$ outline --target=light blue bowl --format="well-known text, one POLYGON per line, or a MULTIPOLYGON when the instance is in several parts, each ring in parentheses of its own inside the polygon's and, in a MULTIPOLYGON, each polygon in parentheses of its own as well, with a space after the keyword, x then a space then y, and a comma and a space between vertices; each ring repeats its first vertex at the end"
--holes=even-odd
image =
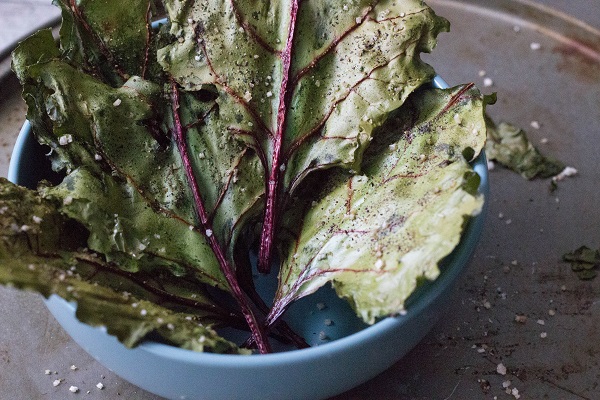
MULTIPOLYGON (((95 328, 79 322, 75 316, 75 306, 56 296, 50 297, 46 303, 49 309, 61 325, 78 344, 101 363, 123 378, 148 391, 170 399, 312 399, 326 398, 346 391, 374 377, 388 368, 415 346, 433 326, 443 311, 455 282, 467 264, 480 236, 486 211, 471 220, 459 245, 445 261, 439 278, 425 285, 413 296, 406 315, 386 318, 369 327, 360 323, 346 303, 338 298, 331 288, 325 288, 293 305, 286 315, 286 321, 314 347, 265 355, 242 356, 197 353, 154 342, 146 342, 134 349, 127 349, 114 337, 107 334, 103 328, 95 328), (332 325, 324 324, 325 319, 335 321, 332 325), (327 308, 317 307, 318 303, 325 304, 327 308), (323 334, 329 339, 323 341, 323 334)), ((9 179, 18 184, 34 187, 43 171, 47 171, 42 152, 33 138, 29 124, 26 122, 15 145, 9 169, 9 179)), ((480 192, 487 196, 488 190, 487 164, 483 153, 474 163, 475 170, 481 177, 480 192)), ((448 85, 438 77, 434 82, 435 86, 444 88, 448 85)), ((266 281, 257 284, 269 285, 266 281)))

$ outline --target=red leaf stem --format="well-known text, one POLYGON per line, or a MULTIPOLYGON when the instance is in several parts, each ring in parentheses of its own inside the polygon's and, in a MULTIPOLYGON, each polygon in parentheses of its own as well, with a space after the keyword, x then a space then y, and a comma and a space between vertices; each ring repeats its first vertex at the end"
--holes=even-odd
POLYGON ((226 258, 222 248, 218 242, 212 228, 207 211, 205 207, 189 156, 185 137, 185 133, 179 115, 179 94, 176 82, 172 80, 171 85, 171 102, 173 114, 173 119, 174 139, 181 157, 185 172, 191 188, 195 204, 196 211, 201 227, 206 238, 232 291, 232 294, 237 301, 261 353, 269 353, 271 348, 262 325, 257 320, 251 306, 250 302, 245 293, 241 290, 234 271, 232 267, 226 258))
POLYGON ((266 273, 270 272, 273 242, 278 216, 277 210, 279 205, 279 189, 283 172, 285 164, 281 164, 281 156, 282 146, 284 139, 285 128, 289 99, 293 85, 288 86, 290 79, 290 71, 292 55, 293 41, 298 11, 298 0, 293 0, 291 5, 289 30, 286 45, 280 56, 282 63, 282 78, 279 96, 279 102, 277 118, 277 129, 273 138, 273 151, 271 169, 267 183, 267 194, 259 252, 258 263, 258 268, 259 272, 266 273))

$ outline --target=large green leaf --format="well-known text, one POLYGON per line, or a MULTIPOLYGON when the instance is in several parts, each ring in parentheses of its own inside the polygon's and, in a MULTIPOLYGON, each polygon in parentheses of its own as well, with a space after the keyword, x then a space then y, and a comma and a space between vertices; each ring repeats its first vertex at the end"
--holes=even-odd
POLYGON ((422 278, 435 279, 439 273, 438 264, 459 242, 465 219, 480 212, 484 198, 476 192, 480 180, 467 162, 482 149, 485 140, 484 101, 476 89, 465 86, 447 90, 421 90, 401 111, 400 116, 383 127, 382 136, 372 144, 365 157, 362 174, 356 175, 340 172, 330 179, 308 211, 292 220, 302 222, 288 227, 294 234, 286 249, 286 258, 281 268, 279 288, 271 315, 274 320, 293 301, 312 293, 330 281, 340 297, 347 298, 365 322, 372 323, 379 317, 403 312, 405 302, 422 278))
POLYGON ((96 326, 106 326, 109 333, 115 335, 129 348, 136 345, 153 331, 165 340, 181 347, 199 351, 230 352, 245 352, 233 344, 223 339, 212 329, 211 325, 235 324, 239 326, 242 318, 217 306, 197 287, 181 281, 175 282, 169 275, 163 275, 160 282, 153 282, 154 277, 126 273, 105 262, 97 254, 81 250, 85 245, 86 231, 58 212, 56 205, 51 201, 40 197, 38 193, 14 185, 1 178, 0 184, 0 257, 2 264, 0 271, 0 283, 24 289, 34 290, 46 296, 57 294, 66 299, 77 302, 77 317, 83 322, 96 326), (174 286, 178 286, 175 292, 169 292, 174 286))

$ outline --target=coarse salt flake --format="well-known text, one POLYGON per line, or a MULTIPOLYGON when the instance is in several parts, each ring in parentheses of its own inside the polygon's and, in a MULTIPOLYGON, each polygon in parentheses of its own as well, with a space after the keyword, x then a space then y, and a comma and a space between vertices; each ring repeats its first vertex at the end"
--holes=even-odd
POLYGON ((96 387, 100 390, 104 389, 104 387, 103 383, 100 382, 96 384, 96 387))
POLYGON ((64 146, 72 142, 73 140, 73 138, 71 134, 66 134, 59 137, 59 145, 64 146))
POLYGON ((520 397, 520 396, 519 392, 517 388, 513 388, 511 391, 511 394, 517 399, 521 398, 520 397))
POLYGON ((140 312, 140 313, 142 316, 146 316, 147 315, 147 311, 146 309, 142 309, 140 312))
POLYGON ((118 107, 122 102, 123 101, 119 98, 118 98, 113 102, 113 106, 116 107, 118 107))
POLYGON ((533 50, 537 50, 541 49, 541 44, 537 42, 534 42, 530 43, 530 49, 533 50))
POLYGON ((537 322, 537 324, 541 325, 545 325, 545 321, 542 319, 538 319, 537 322))
POLYGON ((41 217, 34 215, 32 217, 33 222, 37 224, 39 224, 44 220, 41 217))
POLYGON ((502 362, 497 365, 496 372, 501 375, 506 375, 507 371, 507 369, 502 362))
POLYGON ((540 335, 541 338, 546 338, 547 336, 547 332, 541 332, 540 335))
POLYGON ((94 155, 94 159, 97 161, 101 161, 103 159, 101 155, 97 153, 94 155))
POLYGON ((267 97, 269 98, 273 96, 273 93, 270 91, 269 90, 266 94, 266 98, 267 97))
POLYGON ((205 232, 207 237, 211 237, 213 235, 213 231, 211 229, 207 229, 205 232))
POLYGON ((70 368, 72 370, 77 370, 78 369, 75 365, 71 365, 70 368))
POLYGON ((57 379, 53 381, 53 386, 56 387, 62 383, 62 379, 57 379))
POLYGON ((535 120, 533 120, 532 122, 531 120, 530 126, 535 129, 540 129, 540 125, 541 126, 539 122, 535 120))
POLYGON ((66 196, 63 200, 63 205, 68 205, 72 204, 73 200, 73 197, 71 196, 66 196))
POLYGON ((527 321, 527 317, 524 315, 516 315, 515 317, 515 321, 519 323, 525 323, 527 321))
POLYGON ((77 393, 79 390, 80 389, 76 386, 70 386, 69 389, 69 391, 73 393, 77 393))
POLYGON ((486 87, 490 87, 494 84, 492 79, 488 77, 485 77, 483 81, 483 86, 486 87))
POLYGON ((509 380, 507 380, 502 383, 502 387, 506 389, 506 388, 510 387, 512 382, 509 380))

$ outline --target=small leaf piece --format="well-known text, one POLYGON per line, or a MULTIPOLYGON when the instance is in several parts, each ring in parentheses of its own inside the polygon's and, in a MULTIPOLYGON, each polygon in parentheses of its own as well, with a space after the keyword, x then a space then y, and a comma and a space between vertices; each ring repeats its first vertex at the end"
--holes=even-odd
POLYGON ((543 155, 540 152, 529 140, 525 131, 503 121, 497 125, 488 117, 486 119, 488 126, 488 140, 486 146, 486 155, 490 161, 496 161, 508 168, 518 173, 525 179, 544 178, 552 177, 560 173, 565 167, 564 163, 543 155))

